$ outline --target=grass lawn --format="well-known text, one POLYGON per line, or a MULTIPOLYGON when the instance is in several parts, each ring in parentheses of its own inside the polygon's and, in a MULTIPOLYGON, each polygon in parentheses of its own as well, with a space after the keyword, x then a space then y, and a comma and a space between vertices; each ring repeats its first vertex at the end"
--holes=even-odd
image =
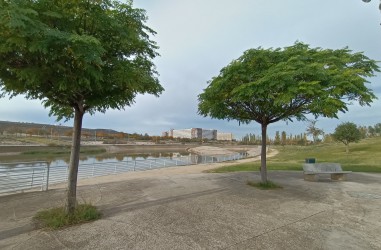
MULTIPOLYGON (((344 170, 358 172, 377 172, 381 173, 381 137, 377 137, 375 138, 369 138, 361 140, 359 143, 352 143, 349 147, 349 154, 346 153, 344 144, 334 143, 305 146, 273 146, 269 147, 279 151, 279 154, 267 160, 267 166, 268 170, 302 170, 302 165, 305 161, 306 158, 316 158, 316 162, 331 162, 340 163, 344 170)), ((223 172, 246 171, 258 171, 260 166, 260 161, 250 163, 246 163, 223 167, 210 171, 216 173, 223 172)))

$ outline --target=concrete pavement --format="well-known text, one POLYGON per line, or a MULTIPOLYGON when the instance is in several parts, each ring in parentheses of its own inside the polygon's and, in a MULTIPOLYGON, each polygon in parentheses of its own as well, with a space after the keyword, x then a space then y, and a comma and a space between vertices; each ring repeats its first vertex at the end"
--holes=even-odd
POLYGON ((194 173, 181 173, 162 169, 160 176, 148 171, 135 177, 121 178, 117 181, 109 182, 101 179, 94 179, 82 183, 78 189, 78 201, 83 202, 90 202, 100 208, 104 215, 100 220, 55 231, 35 230, 30 219, 40 209, 63 205, 65 194, 63 187, 45 192, 31 192, 0 197, 0 249, 381 249, 381 174, 354 173, 348 176, 348 181, 337 182, 326 179, 316 182, 307 182, 303 180, 302 172, 280 171, 269 172, 269 178, 285 188, 278 190, 260 190, 246 185, 246 180, 260 181, 260 174, 251 172, 220 174, 194 173))

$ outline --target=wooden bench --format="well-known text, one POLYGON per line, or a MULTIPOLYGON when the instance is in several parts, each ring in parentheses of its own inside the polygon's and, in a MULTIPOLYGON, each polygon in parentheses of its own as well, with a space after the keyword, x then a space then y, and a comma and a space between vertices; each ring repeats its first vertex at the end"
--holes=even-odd
POLYGON ((336 163, 305 163, 303 166, 304 176, 304 180, 309 181, 317 181, 318 179, 318 175, 321 174, 330 174, 332 180, 345 180, 346 174, 352 173, 350 172, 352 171, 343 171, 340 164, 336 163))

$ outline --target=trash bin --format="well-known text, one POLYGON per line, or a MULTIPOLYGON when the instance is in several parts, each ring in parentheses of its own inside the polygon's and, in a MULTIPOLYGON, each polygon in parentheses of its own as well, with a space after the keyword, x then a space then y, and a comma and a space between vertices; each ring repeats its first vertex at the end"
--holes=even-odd
POLYGON ((305 163, 316 163, 316 159, 314 158, 306 158, 305 161, 305 163))

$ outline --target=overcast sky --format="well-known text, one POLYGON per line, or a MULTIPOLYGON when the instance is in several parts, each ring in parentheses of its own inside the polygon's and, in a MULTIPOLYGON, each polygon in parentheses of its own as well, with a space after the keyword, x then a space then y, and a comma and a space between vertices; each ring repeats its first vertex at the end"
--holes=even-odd
MULTIPOLYGON (((355 52, 363 51, 366 56, 381 62, 381 16, 378 6, 379 2, 375 0, 367 4, 359 0, 228 0, 134 0, 134 6, 145 9, 149 18, 147 25, 156 31, 157 35, 151 38, 160 46, 159 52, 161 56, 154 60, 160 74, 159 79, 166 91, 158 98, 147 95, 138 97, 135 104, 123 111, 109 110, 105 114, 85 115, 83 126, 89 128, 108 128, 130 133, 147 133, 151 135, 157 135, 172 128, 176 129, 196 127, 215 129, 225 132, 232 132, 238 140, 246 133, 260 134, 260 127, 255 123, 241 126, 235 121, 214 120, 197 115, 197 97, 207 86, 207 81, 218 75, 219 70, 243 54, 246 49, 259 47, 272 48, 290 46, 297 40, 315 47, 338 49, 347 46, 355 52)), ((318 119, 317 126, 327 133, 333 132, 335 127, 342 122, 350 121, 360 125, 373 125, 381 122, 381 73, 370 79, 369 87, 373 89, 379 100, 375 100, 371 107, 362 107, 356 104, 349 106, 349 112, 339 115, 339 119, 318 119)), ((10 99, 6 98, 0 99, 0 120, 55 124, 55 118, 48 116, 49 111, 43 108, 39 101, 26 100, 22 97, 10 99)), ((269 126, 269 133, 272 137, 277 130, 295 134, 305 132, 307 122, 278 122, 269 126)), ((72 120, 63 125, 72 126, 72 120)))

